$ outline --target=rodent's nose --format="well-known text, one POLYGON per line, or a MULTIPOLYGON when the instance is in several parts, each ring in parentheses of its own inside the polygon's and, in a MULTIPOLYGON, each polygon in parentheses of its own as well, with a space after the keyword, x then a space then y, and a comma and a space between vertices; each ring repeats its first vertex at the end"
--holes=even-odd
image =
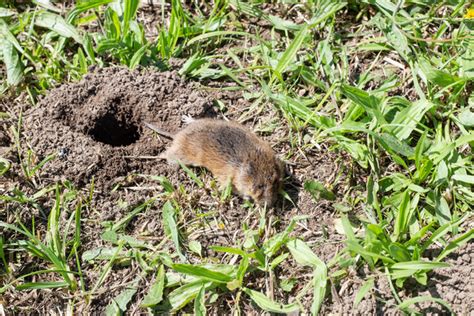
POLYGON ((275 203, 277 199, 277 196, 273 194, 266 194, 262 200, 262 207, 265 203, 267 207, 272 207, 275 203))

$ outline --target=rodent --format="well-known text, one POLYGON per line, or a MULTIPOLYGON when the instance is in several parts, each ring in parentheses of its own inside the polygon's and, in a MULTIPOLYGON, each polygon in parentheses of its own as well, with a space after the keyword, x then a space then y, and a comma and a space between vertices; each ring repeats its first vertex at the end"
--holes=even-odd
POLYGON ((175 164, 179 161, 186 165, 204 167, 214 175, 222 187, 227 186, 230 180, 234 191, 247 198, 251 198, 260 205, 272 206, 276 202, 282 183, 284 164, 276 155, 269 145, 243 126, 235 122, 212 119, 188 119, 188 125, 174 135, 145 122, 145 125, 156 132, 173 140, 171 146, 159 157, 167 160, 170 164, 175 164))

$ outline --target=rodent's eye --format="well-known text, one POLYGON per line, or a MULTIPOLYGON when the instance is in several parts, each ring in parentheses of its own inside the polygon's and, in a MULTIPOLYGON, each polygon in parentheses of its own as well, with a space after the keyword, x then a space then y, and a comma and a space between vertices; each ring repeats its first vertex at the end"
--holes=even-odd
POLYGON ((259 190, 263 190, 265 186, 264 184, 260 184, 258 185, 257 186, 258 191, 259 190))

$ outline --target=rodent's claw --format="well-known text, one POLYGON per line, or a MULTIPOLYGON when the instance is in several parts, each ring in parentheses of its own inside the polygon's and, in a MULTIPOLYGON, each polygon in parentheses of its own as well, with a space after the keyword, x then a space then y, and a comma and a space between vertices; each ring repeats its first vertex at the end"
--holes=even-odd
POLYGON ((189 115, 182 115, 182 118, 181 119, 183 123, 187 125, 193 122, 194 120, 195 122, 195 119, 189 115))

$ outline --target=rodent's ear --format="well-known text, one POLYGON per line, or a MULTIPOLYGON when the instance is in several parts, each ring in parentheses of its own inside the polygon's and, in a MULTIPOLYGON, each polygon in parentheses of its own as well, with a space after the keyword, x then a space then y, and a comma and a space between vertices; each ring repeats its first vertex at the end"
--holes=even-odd
POLYGON ((256 171, 256 168, 254 164, 255 163, 249 162, 245 168, 245 173, 248 175, 255 175, 256 171))

